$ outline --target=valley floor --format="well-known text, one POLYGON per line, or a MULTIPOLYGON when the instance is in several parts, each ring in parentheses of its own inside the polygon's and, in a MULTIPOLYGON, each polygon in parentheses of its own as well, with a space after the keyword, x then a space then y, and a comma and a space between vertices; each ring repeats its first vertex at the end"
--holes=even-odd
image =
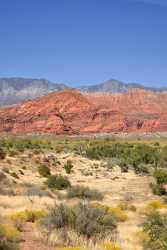
MULTIPOLYGON (((60 165, 54 166, 49 163, 51 168, 52 174, 61 174, 68 177, 73 185, 77 184, 96 189, 104 194, 104 199, 100 202, 104 205, 112 207, 117 207, 122 202, 127 202, 135 207, 134 211, 126 211, 128 218, 126 221, 118 223, 118 231, 117 240, 122 248, 124 250, 140 250, 141 248, 137 234, 140 230, 140 225, 143 219, 142 212, 141 212, 147 205, 147 201, 161 199, 151 193, 150 184, 153 180, 152 177, 148 176, 136 175, 132 169, 127 173, 122 173, 118 165, 111 170, 106 169, 101 161, 97 160, 91 160, 73 153, 61 153, 47 152, 34 155, 28 151, 15 156, 9 156, 4 160, 0 162, 0 169, 6 174, 8 185, 3 184, 1 188, 0 203, 0 213, 2 217, 8 216, 20 211, 27 209, 47 209, 56 203, 64 202, 70 204, 75 203, 77 199, 67 199, 65 195, 65 191, 60 191, 52 192, 44 187, 46 178, 41 178, 37 170, 38 163, 46 159, 53 158, 58 159, 60 165), (66 174, 66 173, 63 167, 67 160, 71 160, 74 166, 72 174, 66 174), (12 176, 11 172, 16 174, 12 176)), ((22 250, 50 250, 55 249, 35 240, 34 226, 30 223, 28 223, 23 227, 22 237, 23 241, 20 245, 22 250)))

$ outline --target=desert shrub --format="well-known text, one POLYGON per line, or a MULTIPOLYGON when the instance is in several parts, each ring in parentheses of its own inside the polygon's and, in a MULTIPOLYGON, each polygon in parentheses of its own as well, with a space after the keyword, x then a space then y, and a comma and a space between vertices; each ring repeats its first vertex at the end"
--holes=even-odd
POLYGON ((111 207, 104 205, 103 205, 99 203, 94 203, 90 205, 93 207, 98 208, 103 210, 107 212, 106 213, 113 216, 117 222, 123 222, 127 220, 128 218, 127 213, 122 209, 120 208, 122 207, 117 206, 119 207, 111 207))
POLYGON ((118 207, 122 210, 124 211, 129 210, 135 212, 136 210, 136 206, 126 201, 124 201, 120 203, 118 207))
POLYGON ((129 165, 128 164, 125 160, 121 160, 119 166, 120 167, 122 172, 125 173, 127 173, 129 169, 129 165))
POLYGON ((6 154, 5 150, 1 147, 0 148, 0 160, 4 160, 6 158, 6 154))
POLYGON ((9 151, 12 150, 19 152, 24 152, 24 150, 33 150, 35 154, 40 152, 42 148, 43 149, 50 149, 54 148, 52 146, 51 140, 46 138, 43 138, 35 136, 18 137, 14 137, 10 136, 12 137, 6 137, 8 138, 1 139, 0 143, 4 146, 3 147, 9 151))
POLYGON ((161 185, 162 184, 167 184, 167 171, 164 169, 159 169, 155 170, 155 171, 153 175, 156 180, 157 184, 161 185))
POLYGON ((12 221, 19 224, 19 223, 32 222, 32 223, 38 220, 47 216, 47 213, 45 211, 39 210, 23 210, 25 211, 21 211, 16 213, 12 215, 11 216, 12 221))
POLYGON ((142 250, 147 249, 148 245, 148 241, 150 240, 149 236, 145 231, 141 230, 136 233, 136 234, 138 241, 141 245, 142 246, 144 247, 141 249, 144 249, 142 250))
POLYGON ((50 176, 51 172, 50 174, 50 168, 48 166, 44 165, 40 165, 38 168, 38 171, 41 177, 46 177, 50 176))
POLYGON ((102 249, 107 250, 122 250, 122 249, 117 243, 109 241, 108 241, 106 242, 105 242, 101 245, 102 249))
POLYGON ((112 214, 116 219, 118 221, 123 222, 127 220, 128 218, 128 217, 125 211, 124 211, 119 207, 109 207, 108 209, 108 213, 112 214))
POLYGON ((112 160, 110 159, 109 158, 106 162, 105 166, 108 170, 112 170, 115 165, 114 164, 112 160))
POLYGON ((112 170, 115 166, 120 165, 120 160, 116 158, 109 158, 108 160, 107 158, 105 165, 104 163, 104 168, 105 166, 108 170, 112 170))
POLYGON ((167 214, 162 214, 162 216, 159 212, 155 211, 153 211, 149 214, 148 214, 143 225, 143 231, 147 233, 148 234, 148 238, 146 242, 144 242, 144 249, 159 250, 166 250, 167 244, 167 236, 166 232, 167 224, 167 214))
POLYGON ((164 169, 156 169, 153 174, 154 177, 156 181, 156 183, 152 183, 151 186, 152 190, 155 195, 164 195, 166 194, 166 190, 164 186, 166 183, 167 185, 167 171, 164 169))
POLYGON ((18 230, 14 227, 10 225, 6 224, 0 224, 0 235, 4 235, 5 238, 10 241, 18 241, 20 234, 18 230))
POLYGON ((100 145, 92 147, 89 147, 86 151, 86 153, 87 157, 95 159, 105 158, 109 157, 108 158, 112 157, 120 159, 121 158, 127 159, 131 159, 131 162, 135 164, 136 165, 143 162, 144 163, 148 164, 149 163, 153 163, 154 159, 154 151, 152 147, 148 145, 144 144, 139 144, 121 143, 114 143, 110 145, 100 145))
POLYGON ((104 196, 103 195, 102 193, 95 189, 91 189, 88 187, 81 186, 77 185, 78 186, 73 186, 68 189, 67 196, 69 198, 76 198, 74 197, 82 199, 97 200, 102 200, 104 196))
POLYGON ((147 165, 152 165, 155 167, 157 166, 159 161, 160 161, 160 156, 157 149, 146 144, 136 143, 137 144, 125 143, 114 143, 110 144, 98 145, 96 146, 88 147, 86 151, 86 156, 91 159, 113 158, 117 158, 121 161, 120 164, 119 164, 123 172, 127 172, 129 166, 133 167, 136 171, 138 173, 143 173, 147 172, 147 165))
POLYGON ((154 184, 152 183, 150 184, 153 194, 161 196, 164 195, 166 195, 166 191, 162 184, 154 184))
POLYGON ((159 209, 166 208, 166 206, 162 201, 158 200, 154 200, 149 202, 148 203, 148 207, 154 209, 159 209))
POLYGON ((18 246, 17 244, 20 239, 20 234, 18 230, 14 227, 10 225, 4 224, 0 224, 0 250, 18 250, 18 246))
POLYGON ((70 174, 72 170, 73 166, 72 162, 70 161, 72 160, 67 160, 66 165, 65 163, 64 168, 67 174, 70 174))
POLYGON ((138 174, 149 174, 149 165, 147 164, 141 163, 135 167, 135 172, 138 174))
POLYGON ((110 234, 115 232, 116 228, 116 222, 114 216, 110 214, 108 214, 106 210, 99 208, 93 207, 88 204, 87 204, 80 203, 72 207, 67 207, 66 205, 62 204, 56 206, 51 210, 49 215, 47 219, 43 220, 43 225, 47 226, 51 230, 63 228, 67 230, 71 229, 73 230, 80 235, 82 235, 88 238, 94 237, 98 236, 99 238, 103 238, 107 233, 110 234))
POLYGON ((47 182, 46 182, 49 188, 58 189, 58 190, 65 189, 71 186, 70 182, 67 177, 61 176, 63 175, 50 175, 48 178, 47 182))

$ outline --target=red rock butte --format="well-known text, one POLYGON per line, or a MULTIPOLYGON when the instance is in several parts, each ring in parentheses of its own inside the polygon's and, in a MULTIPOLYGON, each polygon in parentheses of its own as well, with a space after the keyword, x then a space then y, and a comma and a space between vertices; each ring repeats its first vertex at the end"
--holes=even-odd
POLYGON ((83 94, 76 90, 72 89, 67 89, 60 92, 54 92, 46 96, 41 97, 34 100, 27 101, 20 104, 5 108, 0 108, 0 133, 23 134, 44 134, 42 133, 52 134, 83 135, 96 133, 131 132, 139 133, 142 132, 167 132, 167 92, 155 92, 136 89, 130 91, 126 93, 118 94, 106 94, 102 93, 92 94, 83 94))

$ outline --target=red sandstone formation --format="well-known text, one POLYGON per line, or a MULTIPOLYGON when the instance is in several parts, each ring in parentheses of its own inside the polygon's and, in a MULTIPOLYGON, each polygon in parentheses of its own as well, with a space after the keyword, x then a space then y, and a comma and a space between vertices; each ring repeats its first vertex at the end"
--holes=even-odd
POLYGON ((119 94, 82 94, 75 90, 68 90, 70 89, 60 92, 56 92, 40 98, 22 103, 22 104, 0 109, 0 133, 9 132, 13 134, 45 133, 62 134, 82 134, 99 133, 122 132, 160 132, 167 131, 167 92, 154 92, 136 89, 127 93, 119 94))

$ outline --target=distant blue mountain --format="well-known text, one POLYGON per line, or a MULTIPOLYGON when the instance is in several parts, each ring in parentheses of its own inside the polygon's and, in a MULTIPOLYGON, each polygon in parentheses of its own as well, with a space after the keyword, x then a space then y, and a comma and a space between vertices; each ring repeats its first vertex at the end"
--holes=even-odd
POLYGON ((26 100, 31 99, 45 95, 51 92, 63 90, 63 89, 67 87, 63 84, 53 83, 47 80, 43 79, 39 79, 21 78, 0 78, 0 105, 6 105, 15 104, 22 101, 26 100))
MULTIPOLYGON (((45 79, 18 78, 12 77, 14 78, 0 78, 0 106, 7 105, 15 104, 29 99, 33 99, 47 94, 51 92, 60 91, 68 87, 66 86, 68 85, 55 83, 49 81, 45 79)), ((117 93, 123 93, 135 88, 148 90, 155 91, 162 91, 167 90, 167 88, 157 89, 159 88, 148 88, 141 84, 131 83, 126 83, 116 80, 112 79, 96 85, 83 86, 79 88, 78 89, 84 92, 94 93, 94 92, 117 93)))
POLYGON ((144 85, 135 83, 126 83, 113 79, 111 79, 109 80, 99 84, 87 86, 83 86, 79 88, 83 91, 90 92, 96 92, 113 93, 122 93, 127 92, 131 89, 141 89, 153 91, 163 91, 167 90, 167 88, 153 88, 145 87, 144 85))

